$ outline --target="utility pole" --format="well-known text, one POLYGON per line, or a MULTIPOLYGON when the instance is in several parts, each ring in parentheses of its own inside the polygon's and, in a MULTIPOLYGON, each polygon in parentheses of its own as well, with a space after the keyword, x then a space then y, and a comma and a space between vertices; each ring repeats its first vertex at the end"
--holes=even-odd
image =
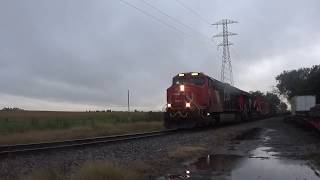
POLYGON ((238 23, 239 22, 228 19, 223 19, 211 25, 217 25, 217 26, 221 25, 223 29, 223 31, 222 32, 218 34, 213 36, 214 38, 217 37, 223 37, 223 42, 217 45, 219 46, 223 46, 222 64, 221 73, 221 81, 227 83, 231 83, 229 84, 234 85, 232 67, 230 54, 229 47, 230 45, 234 45, 229 41, 229 36, 238 35, 235 33, 229 32, 228 29, 228 24, 238 23))
POLYGON ((128 111, 129 113, 130 111, 130 94, 128 93, 130 93, 128 88, 127 97, 128 111))

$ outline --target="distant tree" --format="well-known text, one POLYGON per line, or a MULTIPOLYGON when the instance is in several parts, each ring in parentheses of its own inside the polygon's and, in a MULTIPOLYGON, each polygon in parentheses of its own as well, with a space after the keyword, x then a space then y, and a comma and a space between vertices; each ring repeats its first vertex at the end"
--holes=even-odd
POLYGON ((279 95, 269 92, 267 92, 265 96, 266 99, 274 105, 277 106, 279 105, 281 101, 278 96, 279 95))
POLYGON ((278 96, 279 95, 269 92, 267 92, 265 96, 265 99, 270 103, 271 107, 271 109, 273 112, 277 112, 279 109, 279 105, 281 101, 278 96))
POLYGON ((287 104, 283 102, 282 101, 279 105, 279 108, 281 112, 286 112, 288 108, 287 104))
POLYGON ((5 108, 1 109, 1 111, 23 111, 25 110, 20 108, 14 107, 13 108, 7 107, 3 107, 5 108))
POLYGON ((316 95, 317 97, 318 102, 320 102, 320 65, 316 65, 310 68, 301 68, 297 70, 285 71, 276 77, 277 83, 276 87, 279 91, 279 93, 288 99, 292 98, 293 96, 302 95, 316 95))
POLYGON ((310 89, 311 93, 316 95, 317 97, 318 103, 320 103, 320 65, 316 66, 314 66, 310 69, 310 73, 308 79, 308 84, 310 87, 310 89))
POLYGON ((264 93, 260 91, 250 91, 249 93, 254 96, 257 97, 264 97, 264 93))

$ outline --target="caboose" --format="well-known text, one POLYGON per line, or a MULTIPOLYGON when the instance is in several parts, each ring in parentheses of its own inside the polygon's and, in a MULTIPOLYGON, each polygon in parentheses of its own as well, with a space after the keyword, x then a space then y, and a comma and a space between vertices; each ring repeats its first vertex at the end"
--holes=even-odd
POLYGON ((189 72, 187 73, 181 73, 173 77, 172 85, 167 90, 167 105, 165 115, 164 124, 166 128, 191 128, 196 126, 213 125, 219 123, 221 114, 234 114, 236 118, 244 121, 250 119, 253 114, 262 112, 264 109, 260 106, 264 103, 253 97, 248 93, 226 83, 221 82, 202 73, 196 72, 189 72))

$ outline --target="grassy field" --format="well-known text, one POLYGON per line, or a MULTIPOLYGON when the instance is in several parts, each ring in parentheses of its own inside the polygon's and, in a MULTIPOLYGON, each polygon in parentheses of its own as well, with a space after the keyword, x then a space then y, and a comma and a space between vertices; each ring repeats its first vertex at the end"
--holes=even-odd
POLYGON ((18 112, 0 111, 0 144, 9 144, 35 142, 53 140, 60 140, 74 138, 90 137, 95 136, 127 133, 147 131, 158 130, 162 129, 162 124, 163 114, 160 112, 84 112, 50 112, 24 111, 18 112))
POLYGON ((123 168, 117 166, 111 163, 100 161, 102 162, 96 161, 98 162, 88 162, 83 165, 78 169, 70 176, 62 175, 64 174, 58 171, 60 170, 54 169, 40 170, 25 176, 21 176, 18 180, 140 180, 147 179, 144 174, 138 171, 134 167, 133 169, 123 168))
POLYGON ((188 158, 198 156, 202 154, 206 154, 207 152, 207 148, 205 146, 201 145, 193 145, 191 146, 179 146, 175 149, 174 150, 169 152, 168 154, 171 159, 178 160, 184 160, 188 158))

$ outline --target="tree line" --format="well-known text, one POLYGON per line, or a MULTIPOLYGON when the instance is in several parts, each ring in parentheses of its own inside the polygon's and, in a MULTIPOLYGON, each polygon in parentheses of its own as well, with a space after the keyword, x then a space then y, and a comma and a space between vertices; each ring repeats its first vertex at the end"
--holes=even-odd
POLYGON ((279 111, 283 112, 287 110, 287 104, 280 100, 279 96, 283 96, 288 100, 295 96, 304 95, 315 95, 317 100, 318 105, 320 102, 320 65, 315 65, 310 68, 301 68, 294 70, 286 70, 281 73, 275 77, 276 81, 277 81, 276 88, 273 92, 268 92, 264 93, 260 91, 253 91, 249 92, 254 96, 258 96, 261 97, 269 102, 270 102, 271 108, 273 112, 279 111))
POLYGON ((310 68, 300 68, 296 70, 287 71, 283 71, 281 74, 276 77, 277 83, 276 87, 278 90, 280 95, 282 95, 288 99, 290 99, 295 96, 300 95, 316 95, 317 101, 317 103, 320 103, 320 65, 315 65, 310 68))
POLYGON ((12 107, 5 107, 0 110, 1 111, 23 111, 25 110, 20 108, 14 107, 10 108, 12 107))

